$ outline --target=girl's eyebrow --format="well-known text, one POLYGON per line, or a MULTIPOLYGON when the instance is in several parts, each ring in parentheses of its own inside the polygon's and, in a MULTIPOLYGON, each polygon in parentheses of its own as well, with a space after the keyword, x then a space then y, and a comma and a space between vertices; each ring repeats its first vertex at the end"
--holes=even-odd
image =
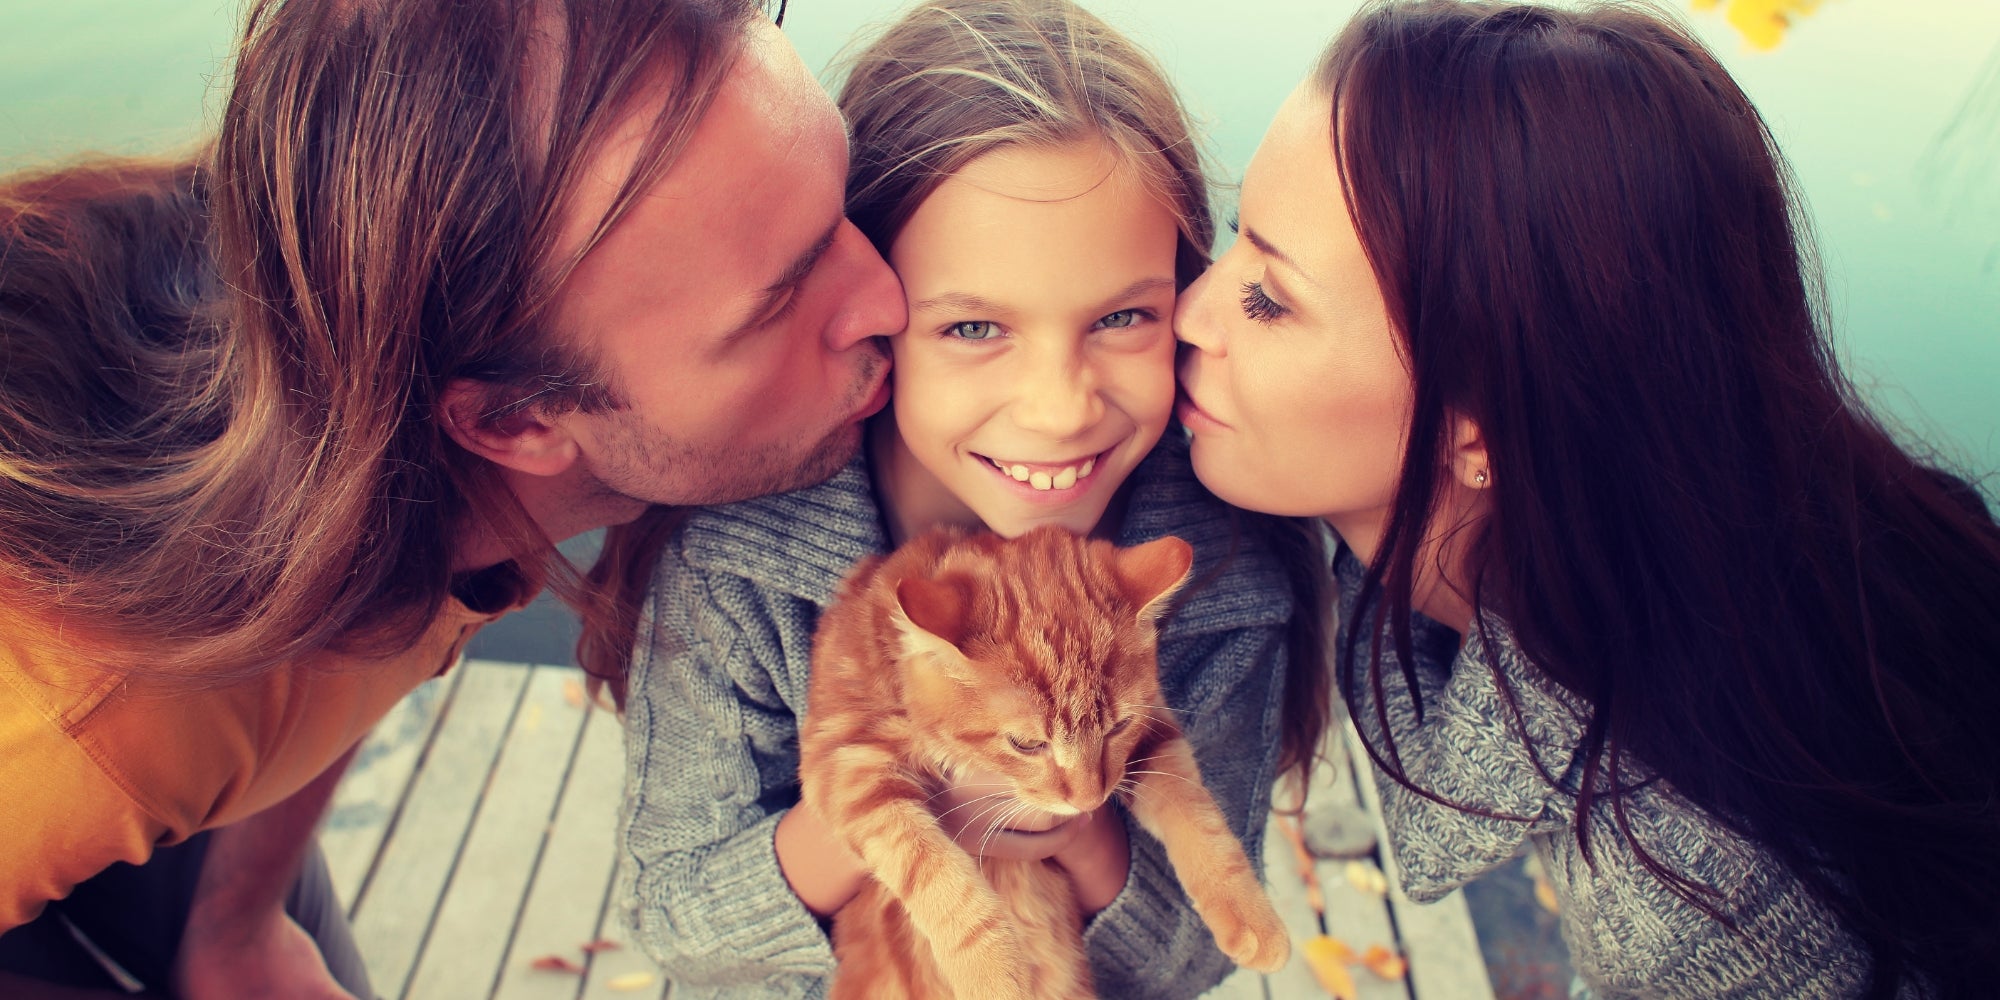
POLYGON ((928 312, 941 311, 969 314, 996 315, 1010 311, 997 304, 974 294, 963 292, 948 292, 921 300, 911 307, 913 312, 918 311, 928 312))
MULTIPOLYGON (((974 294, 963 292, 947 292, 918 301, 912 305, 912 312, 929 312, 940 311, 988 316, 1004 316, 1013 312, 1009 308, 974 294)), ((1154 276, 1138 280, 1103 300, 1106 308, 1161 289, 1173 290, 1175 283, 1172 277, 1154 276)))
POLYGON ((1104 300, 1104 307, 1108 308, 1162 289, 1171 292, 1175 291, 1175 280, 1169 276, 1155 276, 1140 279, 1104 300))

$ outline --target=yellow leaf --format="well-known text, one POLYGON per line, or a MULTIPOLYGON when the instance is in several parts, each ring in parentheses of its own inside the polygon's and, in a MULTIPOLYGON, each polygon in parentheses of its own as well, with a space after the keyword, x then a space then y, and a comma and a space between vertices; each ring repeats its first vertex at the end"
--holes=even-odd
POLYGON ((1305 960, 1320 985, 1326 992, 1340 1000, 1357 1000, 1358 992, 1353 979, 1345 966, 1353 957, 1353 951, 1343 942, 1325 935, 1320 935, 1307 940, 1303 949, 1305 960))
POLYGON ((655 976, 648 972, 634 972, 611 978, 604 983, 608 990, 622 992, 632 992, 646 989, 653 985, 655 976))
POLYGON ((1354 860, 1347 863, 1344 870, 1345 878, 1357 891, 1378 897, 1385 896, 1387 889, 1386 878, 1381 870, 1370 862, 1354 860))
POLYGON ((563 696, 566 703, 572 707, 580 709, 584 708, 588 700, 584 685, 575 678, 566 678, 563 683, 563 696))
POLYGON ((1360 962, 1376 975, 1384 979, 1393 981, 1402 979, 1407 972, 1407 960, 1402 956, 1389 950, 1385 946, 1377 944, 1369 947, 1360 958, 1360 962))
POLYGON ((1560 904, 1552 884, 1544 877, 1537 876, 1534 883, 1534 892, 1536 900, 1544 909, 1553 914, 1560 914, 1560 904))

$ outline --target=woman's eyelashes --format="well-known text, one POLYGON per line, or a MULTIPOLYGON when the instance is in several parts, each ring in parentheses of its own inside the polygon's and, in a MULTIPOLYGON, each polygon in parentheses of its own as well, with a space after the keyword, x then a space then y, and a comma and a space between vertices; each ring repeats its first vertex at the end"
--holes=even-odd
POLYGON ((1241 306, 1246 317, 1258 323, 1271 323, 1289 313, 1290 309, 1269 296, 1260 281, 1246 281, 1241 287, 1241 306))

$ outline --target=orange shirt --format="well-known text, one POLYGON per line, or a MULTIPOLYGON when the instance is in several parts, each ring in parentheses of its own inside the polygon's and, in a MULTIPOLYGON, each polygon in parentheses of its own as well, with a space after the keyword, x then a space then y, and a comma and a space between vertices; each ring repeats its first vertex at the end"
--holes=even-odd
POLYGON ((45 905, 118 860, 143 864, 155 846, 177 843, 197 832, 242 820, 294 794, 350 748, 393 706, 422 682, 449 669, 477 628, 506 612, 479 613, 451 598, 418 641, 399 654, 375 659, 324 652, 242 682, 212 689, 168 690, 161 683, 21 659, 20 651, 0 639, 0 933, 33 919, 45 905))

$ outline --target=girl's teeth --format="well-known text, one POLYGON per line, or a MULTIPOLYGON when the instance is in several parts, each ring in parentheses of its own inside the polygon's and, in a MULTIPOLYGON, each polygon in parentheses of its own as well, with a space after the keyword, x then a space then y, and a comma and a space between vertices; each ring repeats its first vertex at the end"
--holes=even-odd
POLYGON ((1091 457, 1079 466, 1066 467, 1054 473, 1031 470, 1028 466, 1021 464, 1008 465, 992 459, 988 460, 995 468, 1017 481, 1028 484, 1037 491, 1066 490, 1074 487, 1078 481, 1091 475, 1095 467, 1095 458, 1091 457))

